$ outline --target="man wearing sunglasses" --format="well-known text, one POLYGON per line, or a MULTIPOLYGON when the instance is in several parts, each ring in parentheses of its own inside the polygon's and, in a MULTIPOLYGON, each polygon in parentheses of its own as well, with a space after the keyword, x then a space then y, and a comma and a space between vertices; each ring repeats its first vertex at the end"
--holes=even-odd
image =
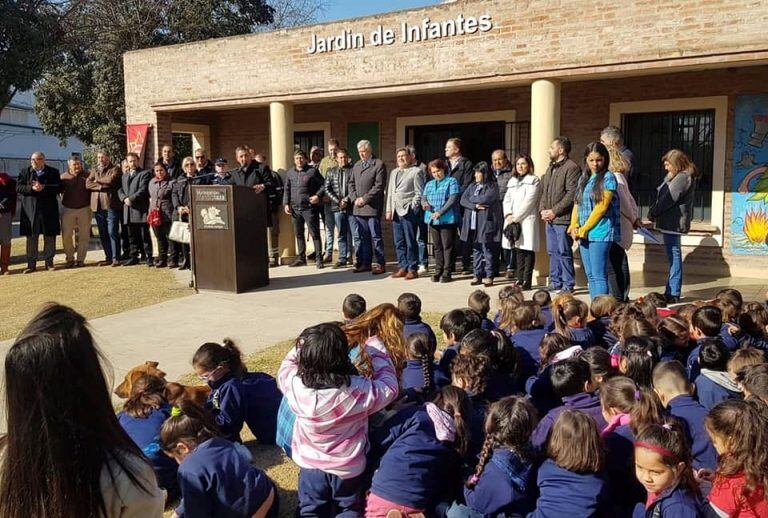
MULTIPOLYGON (((215 168, 211 161, 207 159, 206 152, 204 148, 197 148, 194 153, 194 157, 196 169, 196 176, 200 177, 203 175, 211 174, 215 173, 215 168)), ((212 175, 204 178, 208 179, 212 179, 212 175)), ((209 181, 204 183, 210 183, 209 181)))

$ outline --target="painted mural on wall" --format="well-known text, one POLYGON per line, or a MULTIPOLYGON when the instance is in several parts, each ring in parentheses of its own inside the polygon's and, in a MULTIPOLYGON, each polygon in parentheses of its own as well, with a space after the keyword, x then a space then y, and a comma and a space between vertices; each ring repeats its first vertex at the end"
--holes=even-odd
POLYGON ((736 98, 734 129, 732 210, 731 229, 731 251, 736 254, 749 255, 768 255, 768 94, 763 95, 741 96, 736 98))

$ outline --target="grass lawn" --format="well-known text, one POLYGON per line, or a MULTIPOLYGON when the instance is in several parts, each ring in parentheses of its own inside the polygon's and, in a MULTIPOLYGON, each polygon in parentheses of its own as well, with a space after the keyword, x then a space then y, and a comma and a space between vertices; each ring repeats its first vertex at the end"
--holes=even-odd
MULTIPOLYGON (((0 321, 3 325, 0 329, 0 340, 14 338, 44 303, 52 301, 71 306, 90 319, 121 312, 193 294, 193 290, 179 283, 171 270, 148 268, 144 265, 114 268, 95 266, 95 260, 89 259, 83 268, 49 271, 41 270, 42 261, 38 263, 39 271, 25 276, 21 273, 25 267, 24 256, 24 238, 13 240, 11 276, 0 276, 0 321)), ((57 248, 61 249, 61 240, 57 239, 57 248)))
MULTIPOLYGON (((245 427, 243 434, 243 438, 253 454, 255 465, 266 472, 278 487, 280 499, 280 517, 293 518, 297 503, 298 466, 285 456, 281 449, 275 446, 258 446, 249 430, 245 427)), ((246 365, 250 371, 260 371, 276 376, 279 365, 287 353, 293 345, 294 340, 285 340, 246 358, 246 365)), ((438 336, 438 342, 440 342, 439 321, 442 315, 437 313, 422 313, 422 319, 431 326, 438 336)), ((191 374, 182 379, 183 383, 195 384, 199 383, 197 377, 191 374)), ((169 518, 172 514, 172 509, 164 514, 169 518)))

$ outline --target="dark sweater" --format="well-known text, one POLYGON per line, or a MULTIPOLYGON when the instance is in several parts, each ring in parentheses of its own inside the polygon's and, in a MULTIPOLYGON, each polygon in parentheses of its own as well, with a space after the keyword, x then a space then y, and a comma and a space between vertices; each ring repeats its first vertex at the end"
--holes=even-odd
POLYGON ((404 324, 404 329, 403 334, 406 341, 410 335, 414 333, 419 332, 426 334, 429 338, 430 344, 436 348, 437 343, 437 339, 430 325, 422 321, 423 320, 419 317, 412 319, 405 319, 404 324))
POLYGON ((715 470, 717 465, 717 453, 707 432, 704 427, 704 420, 708 413, 707 409, 692 396, 682 395, 669 400, 668 409, 670 414, 684 422, 693 458, 693 469, 705 468, 715 470))
POLYGON ((557 417, 566 409, 580 411, 588 415, 593 418, 599 431, 603 429, 607 424, 603 416, 599 398, 595 394, 583 392, 572 396, 567 396, 562 398, 563 405, 548 412, 541 420, 532 434, 532 443, 534 447, 540 449, 545 446, 547 439, 557 417))
POLYGON ((539 346, 541 341, 546 334, 546 330, 542 327, 532 329, 515 331, 510 337, 518 356, 519 375, 526 379, 530 376, 535 375, 540 367, 541 359, 540 361, 539 346))
POLYGON ((260 444, 275 444, 277 414, 282 396, 273 377, 263 373, 247 373, 241 378, 237 378, 233 375, 229 374, 210 384, 212 391, 208 399, 208 408, 213 411, 216 423, 224 434, 226 438, 234 442, 239 442, 243 424, 247 423, 250 430, 258 440, 260 444))
POLYGON ((162 408, 152 410, 146 418, 133 417, 124 412, 118 413, 118 420, 121 426, 150 462, 158 478, 158 485, 162 488, 174 493, 177 491, 177 474, 178 466, 176 461, 166 455, 161 451, 159 443, 159 434, 163 424, 170 414, 170 408, 166 405, 162 408))
POLYGON ((547 459, 538 471, 537 481, 540 493, 535 510, 528 518, 536 518, 585 517, 600 516, 604 507, 605 491, 605 483, 599 475, 592 473, 581 474, 569 471, 557 465, 552 459, 547 459))
POLYGON ((464 494, 466 505, 475 511, 487 517, 502 518, 508 516, 523 516, 534 509, 537 494, 536 479, 536 466, 532 463, 523 461, 516 453, 504 448, 497 448, 483 470, 476 485, 473 489, 464 488, 464 494))

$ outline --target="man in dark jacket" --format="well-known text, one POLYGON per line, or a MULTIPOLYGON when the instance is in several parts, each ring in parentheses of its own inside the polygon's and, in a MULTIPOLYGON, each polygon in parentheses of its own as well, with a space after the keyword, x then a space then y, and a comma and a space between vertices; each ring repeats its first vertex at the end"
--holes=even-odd
POLYGON ((60 231, 58 195, 62 190, 62 185, 59 171, 45 164, 45 155, 41 152, 36 152, 31 155, 30 167, 22 170, 18 178, 16 187, 19 197, 18 201, 21 208, 20 215, 20 230, 22 235, 26 236, 26 244, 27 266, 23 273, 31 273, 35 271, 38 255, 39 234, 44 234, 44 257, 46 269, 51 271, 54 267, 53 262, 55 254, 55 240, 60 231))
MULTIPOLYGON (((197 148, 194 153, 194 157, 196 169, 196 176, 200 177, 211 178, 215 172, 213 164, 209 159, 208 161, 206 154, 206 150, 202 148, 197 148), (205 175, 212 175, 210 176, 203 176, 205 175)), ((182 172, 180 175, 184 173, 182 172)))
POLYGON ((224 158, 217 158, 214 163, 215 170, 216 174, 212 177, 211 184, 214 185, 230 185, 234 184, 234 179, 232 175, 232 172, 228 170, 228 161, 224 158))
POLYGON ((360 160, 353 166, 349 186, 349 196, 353 203, 353 214, 356 220, 361 242, 358 253, 359 265, 352 271, 356 273, 371 271, 373 275, 383 274, 385 263, 381 226, 381 218, 384 207, 384 193, 386 185, 386 176, 387 172, 384 163, 379 159, 373 157, 373 151, 370 142, 362 139, 357 145, 360 160))
MULTIPOLYGON (((474 174, 473 163, 467 158, 462 155, 462 141, 458 138, 451 138, 446 141, 445 150, 446 162, 448 170, 446 174, 451 176, 457 180, 462 194, 466 189, 474 180, 474 174)), ((472 247, 471 243, 466 243, 459 241, 458 246, 453 247, 454 255, 451 259, 453 265, 458 255, 461 255, 462 261, 462 273, 469 273, 472 271, 471 264, 472 247)), ((463 220, 463 209, 461 209, 462 217, 459 221, 463 220)))
POLYGON ((359 249, 360 240, 355 219, 352 213, 352 202, 349 197, 349 182, 351 175, 352 166, 348 150, 344 148, 336 149, 337 166, 329 168, 326 175, 325 188, 325 193, 330 200, 330 206, 333 213, 335 225, 339 233, 338 243, 339 251, 339 258, 333 267, 342 268, 351 262, 353 254, 359 249))
POLYGON ((101 244, 105 254, 105 261, 101 262, 99 266, 120 266, 121 246, 119 224, 121 215, 122 205, 118 196, 118 191, 121 184, 122 170, 112 163, 107 150, 98 150, 96 167, 92 169, 86 183, 86 187, 91 193, 91 207, 98 227, 101 244))
POLYGON ((541 195, 539 203, 540 215, 546 226, 547 251, 550 259, 549 288, 554 291, 572 292, 575 284, 575 278, 572 247, 573 241, 567 232, 573 208, 581 170, 577 164, 569 158, 571 143, 567 137, 560 136, 555 139, 549 149, 551 162, 541 181, 541 195))
POLYGON ((169 179, 174 180, 183 174, 180 164, 176 158, 173 149, 171 145, 163 145, 161 152, 162 162, 168 174, 169 179))
POLYGON ((147 170, 143 171, 139 170, 139 155, 131 152, 126 155, 128 170, 121 178, 121 185, 118 191, 118 196, 123 205, 122 221, 127 226, 130 244, 129 256, 122 264, 126 266, 131 266, 139 263, 142 250, 148 267, 154 267, 152 245, 147 218, 149 207, 149 197, 148 188, 151 172, 147 170))
POLYGON ((286 176, 283 194, 283 201, 285 213, 291 215, 297 242, 297 259, 289 266, 294 267, 306 265, 306 246, 304 228, 306 222, 316 252, 316 267, 321 270, 324 266, 322 255, 322 247, 319 222, 321 207, 321 200, 324 190, 324 181, 318 170, 308 166, 308 158, 306 152, 298 149, 294 154, 294 167, 289 170, 286 176))
MULTIPOLYGON (((492 153, 492 159, 491 163, 498 186, 499 192, 499 198, 502 204, 507 191, 509 181, 513 175, 513 166, 510 162, 504 150, 499 149, 492 153)), ((500 251, 496 253, 494 268, 494 274, 498 276, 501 264, 506 269, 505 278, 512 279, 514 275, 516 254, 510 249, 505 249, 499 247, 500 251)))
POLYGON ((242 146, 235 149, 236 158, 240 167, 232 172, 233 184, 251 188, 257 194, 264 193, 267 198, 267 213, 264 215, 268 229, 270 266, 276 266, 278 258, 277 233, 278 218, 273 213, 273 209, 277 209, 281 201, 275 188, 273 175, 266 161, 258 161, 252 158, 248 148, 242 146))

